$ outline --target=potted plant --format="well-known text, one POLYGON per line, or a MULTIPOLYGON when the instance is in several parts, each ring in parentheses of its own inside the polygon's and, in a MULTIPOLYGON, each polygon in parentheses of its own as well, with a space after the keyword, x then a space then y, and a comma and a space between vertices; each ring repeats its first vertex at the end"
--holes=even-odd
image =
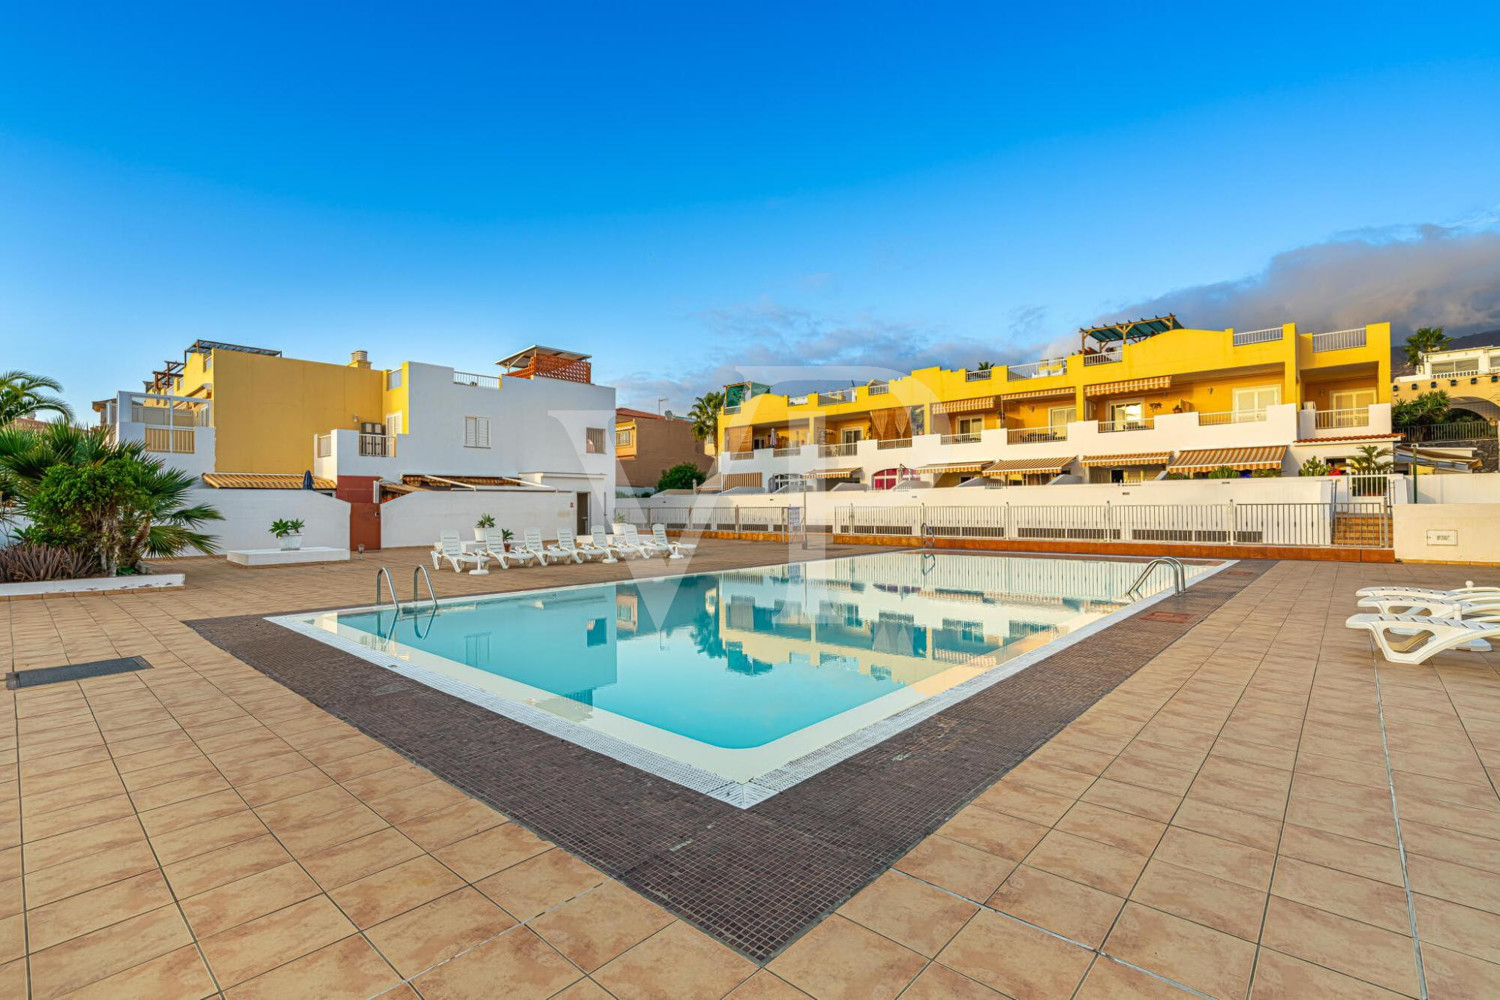
POLYGON ((477 521, 474 532, 475 541, 481 542, 485 540, 485 530, 495 527, 496 522, 492 515, 485 513, 480 516, 477 521))
POLYGON ((300 550, 302 540, 301 532, 306 523, 300 519, 278 519, 272 522, 270 529, 272 534, 280 540, 280 548, 284 551, 300 550))
POLYGON ((512 530, 505 528, 501 528, 502 543, 508 551, 511 547, 511 542, 514 536, 514 534, 512 530))

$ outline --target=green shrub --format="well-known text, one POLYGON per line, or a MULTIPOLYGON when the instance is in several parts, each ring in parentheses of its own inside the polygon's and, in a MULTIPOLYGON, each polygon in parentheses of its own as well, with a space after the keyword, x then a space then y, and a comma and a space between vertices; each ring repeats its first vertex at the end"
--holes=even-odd
POLYGON ((657 491, 659 492, 671 489, 692 489, 704 482, 706 478, 705 474, 692 463, 681 463, 665 470, 658 480, 657 491))
POLYGON ((1208 473, 1206 478, 1221 480, 1239 478, 1239 472, 1234 468, 1227 466, 1219 466, 1208 473))
POLYGON ((1305 460, 1299 468, 1299 476, 1306 477, 1325 476, 1329 474, 1329 465, 1315 456, 1305 460))
POLYGON ((276 538, 284 538, 293 534, 300 534, 306 523, 300 519, 277 519, 270 525, 270 531, 276 538))
POLYGON ((1257 469, 1252 472, 1252 478, 1280 478, 1282 474, 1279 469, 1257 469))

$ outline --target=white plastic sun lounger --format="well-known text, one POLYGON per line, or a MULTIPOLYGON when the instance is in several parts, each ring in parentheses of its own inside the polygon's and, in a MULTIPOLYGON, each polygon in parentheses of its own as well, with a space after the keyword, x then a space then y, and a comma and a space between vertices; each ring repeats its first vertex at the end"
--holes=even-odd
POLYGON ((431 553, 434 569, 440 569, 440 560, 445 559, 450 563, 455 572, 462 572, 465 563, 474 563, 476 568, 482 568, 486 557, 464 551, 457 531, 446 531, 440 533, 440 540, 435 544, 431 553))
POLYGON ((655 548, 654 543, 648 546, 644 540, 639 537, 636 527, 632 524, 626 523, 617 523, 614 527, 615 534, 613 544, 618 551, 631 553, 641 558, 647 558, 654 553, 655 548))
POLYGON ((695 550, 697 545, 681 541, 674 541, 668 538, 664 524, 657 523, 652 528, 652 540, 659 546, 666 546, 671 553, 669 558, 674 559, 683 558, 683 552, 695 550))
POLYGON ((496 561, 502 569, 508 569, 510 561, 526 564, 536 561, 537 557, 534 553, 524 550, 515 551, 507 550, 503 532, 497 528, 485 529, 484 548, 479 551, 479 556, 496 561))
POLYGON ((579 540, 582 547, 594 550, 601 554, 600 561, 604 563, 612 563, 620 561, 616 554, 625 555, 623 551, 610 544, 603 525, 596 524, 591 527, 590 538, 579 540))
POLYGON ((557 545, 547 547, 548 554, 556 554, 560 558, 571 558, 577 563, 583 563, 585 559, 593 557, 591 553, 578 546, 576 537, 573 529, 560 526, 557 530, 557 545))
POLYGON ((1490 648, 1488 640, 1500 638, 1500 624, 1451 619, 1439 619, 1413 615, 1390 615, 1358 614, 1346 619, 1346 628, 1369 630, 1372 639, 1386 660, 1393 663, 1419 664, 1440 652, 1460 648, 1483 651, 1490 648))
POLYGON ((1474 586, 1472 581, 1467 581, 1465 587, 1448 590, 1429 588, 1394 586, 1375 586, 1363 588, 1356 591, 1357 597, 1369 597, 1392 598, 1404 596, 1411 596, 1421 599, 1460 600, 1491 596, 1500 598, 1500 586, 1474 586))
POLYGON ((555 559, 565 554, 558 552, 553 552, 552 548, 544 544, 539 528, 529 527, 524 530, 523 551, 531 553, 537 560, 540 565, 547 566, 547 558, 550 554, 555 559))
POLYGON ((641 538, 634 524, 626 523, 623 527, 625 544, 633 547, 641 551, 643 555, 665 555, 669 556, 673 553, 670 545, 662 545, 653 538, 641 538))
POLYGON ((1396 597, 1377 596, 1365 597, 1358 601, 1358 607, 1375 609, 1378 613, 1386 615, 1409 615, 1445 619, 1459 619, 1477 621, 1500 622, 1500 595, 1463 600, 1432 598, 1423 598, 1407 595, 1396 597))

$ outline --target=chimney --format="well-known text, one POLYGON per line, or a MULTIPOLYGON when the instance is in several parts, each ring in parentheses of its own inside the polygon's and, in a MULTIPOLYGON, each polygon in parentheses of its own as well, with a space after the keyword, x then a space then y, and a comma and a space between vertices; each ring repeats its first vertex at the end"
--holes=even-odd
POLYGON ((371 367, 368 357, 368 352, 364 350, 356 350, 351 353, 350 360, 348 366, 353 368, 368 369, 371 367))

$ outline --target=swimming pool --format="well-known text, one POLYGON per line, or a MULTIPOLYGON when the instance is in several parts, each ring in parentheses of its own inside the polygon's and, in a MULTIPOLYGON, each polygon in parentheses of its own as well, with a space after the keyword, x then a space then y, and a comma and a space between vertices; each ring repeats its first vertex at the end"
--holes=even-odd
MULTIPOLYGON (((361 608, 270 619, 415 679, 538 728, 738 805, 751 805, 987 686, 1106 623, 1132 605, 1122 596, 1142 570, 1142 563, 1089 559, 896 552, 759 568, 449 600, 402 609, 361 608)), ((1169 588, 1169 574, 1161 572, 1145 600, 1169 588)), ((1220 567, 1189 566, 1190 582, 1220 567)))

